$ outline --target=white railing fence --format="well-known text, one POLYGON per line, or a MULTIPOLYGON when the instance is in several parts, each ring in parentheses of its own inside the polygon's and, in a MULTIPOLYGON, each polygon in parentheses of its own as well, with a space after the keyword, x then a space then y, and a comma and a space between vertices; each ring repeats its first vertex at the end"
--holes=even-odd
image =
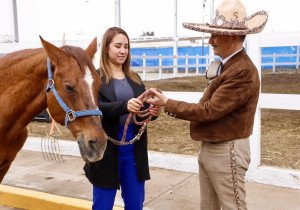
MULTIPOLYGON (((208 67, 212 59, 209 55, 199 56, 200 55, 193 56, 189 56, 188 54, 175 57, 175 56, 151 55, 148 56, 145 54, 141 55, 132 55, 132 60, 142 60, 142 66, 133 66, 132 68, 136 71, 142 74, 142 80, 162 79, 166 78, 182 76, 203 75, 208 67), (181 60, 176 68, 172 65, 164 65, 164 63, 174 63, 169 61, 174 59, 181 60), (153 65, 147 65, 147 61, 153 65), (174 71, 174 69, 178 69, 178 72, 174 71), (153 63, 158 64, 154 66, 153 63), (179 64, 183 62, 185 64, 179 64), (203 62, 199 62, 202 60, 203 62), (154 77, 153 75, 157 75, 154 77)), ((272 54, 261 55, 262 60, 265 58, 271 61, 261 63, 262 71, 272 69, 272 73, 276 73, 276 69, 281 69, 285 68, 294 69, 299 69, 300 65, 300 54, 277 54, 276 53, 272 54), (294 58, 293 61, 286 62, 278 61, 278 58, 283 58, 289 60, 289 58, 294 58)))
MULTIPOLYGON (((203 75, 209 64, 211 59, 210 60, 209 55, 201 56, 198 55, 194 56, 189 56, 188 54, 181 56, 162 56, 161 54, 157 56, 148 56, 145 54, 141 55, 133 55, 132 58, 134 60, 142 60, 142 66, 133 66, 132 68, 138 72, 142 74, 142 80, 148 80, 146 74, 150 74, 156 73, 157 75, 156 79, 161 79, 165 78, 163 73, 168 73, 174 77, 181 76, 199 75, 203 75), (174 63, 169 61, 174 59, 181 60, 183 64, 178 64, 177 66, 171 65, 164 65, 164 62, 173 64, 174 63), (159 65, 147 65, 147 61, 151 61, 159 65), (173 70, 178 68, 179 72, 173 70), (200 63, 201 59, 205 62, 200 63)), ((149 77, 153 79, 153 77, 149 77)))
POLYGON ((268 67, 271 66, 272 68, 272 72, 275 73, 276 73, 276 67, 279 68, 290 67, 297 69, 299 69, 300 63, 299 59, 300 55, 299 53, 297 54, 280 54, 272 53, 274 54, 264 55, 260 56, 263 58, 272 58, 272 62, 269 62, 261 63, 262 69, 264 69, 264 67, 268 67), (295 61, 285 62, 280 62, 276 60, 279 58, 295 58, 295 61))

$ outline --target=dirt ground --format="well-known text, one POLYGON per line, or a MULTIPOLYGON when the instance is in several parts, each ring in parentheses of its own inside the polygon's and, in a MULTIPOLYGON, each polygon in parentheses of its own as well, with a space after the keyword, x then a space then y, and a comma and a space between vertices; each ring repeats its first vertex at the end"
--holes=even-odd
MULTIPOLYGON (((266 165, 277 166, 296 169, 300 169, 300 111, 284 110, 275 110, 263 109, 261 114, 262 118, 261 127, 261 154, 262 164, 266 165)), ((200 146, 199 142, 193 141, 189 135, 189 123, 185 121, 166 116, 163 112, 159 118, 148 125, 149 142, 148 146, 150 150, 181 154, 196 155, 200 146)), ((268 93, 295 94, 300 94, 300 73, 283 72, 275 74, 262 74, 262 93, 268 93)), ((206 77, 200 76, 185 77, 153 81, 145 81, 146 88, 152 87, 156 87, 164 91, 203 91, 207 83, 206 77)), ((28 127, 29 136, 44 136, 49 130, 51 124, 47 123, 32 122, 28 127)), ((56 138, 65 139, 69 139, 73 137, 65 127, 57 126, 61 132, 61 135, 56 128, 54 134, 56 138)))

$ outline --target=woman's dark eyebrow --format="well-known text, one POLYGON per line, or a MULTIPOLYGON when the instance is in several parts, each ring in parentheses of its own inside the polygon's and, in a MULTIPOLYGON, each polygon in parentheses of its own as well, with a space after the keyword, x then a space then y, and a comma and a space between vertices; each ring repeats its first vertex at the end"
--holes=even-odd
MULTIPOLYGON (((123 44, 124 43, 117 42, 115 43, 114 44, 114 45, 118 45, 119 46, 123 45, 123 44)), ((124 45, 126 47, 128 47, 130 45, 127 43, 125 44, 124 45)))
MULTIPOLYGON (((119 42, 117 42, 113 44, 118 44, 122 45, 123 43, 119 42)), ((128 43, 126 43, 123 45, 128 45, 128 43)))

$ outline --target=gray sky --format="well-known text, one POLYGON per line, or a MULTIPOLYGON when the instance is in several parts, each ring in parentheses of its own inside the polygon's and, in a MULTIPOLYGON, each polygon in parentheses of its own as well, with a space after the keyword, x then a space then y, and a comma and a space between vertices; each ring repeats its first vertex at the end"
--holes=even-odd
MULTIPOLYGON (((121 23, 123 28, 128 32, 131 37, 137 37, 142 34, 143 31, 154 31, 156 36, 172 36, 174 33, 174 0, 121 0, 121 23)), ((243 2, 247 9, 248 16, 257 11, 262 10, 266 10, 269 15, 269 21, 264 32, 271 32, 300 31, 300 25, 295 17, 298 16, 300 5, 300 1, 294 0, 287 0, 283 1, 275 0, 244 0, 243 2)), ((178 35, 181 36, 192 35, 197 36, 198 32, 193 32, 182 28, 181 23, 184 22, 203 22, 203 14, 205 22, 209 21, 210 17, 210 0, 207 0, 205 9, 203 13, 203 0, 177 0, 177 24, 178 22, 177 30, 178 35)), ((90 6, 86 6, 88 10, 93 10, 93 8, 98 8, 94 15, 104 16, 106 18, 99 18, 96 25, 95 30, 101 32, 108 26, 108 22, 114 23, 114 4, 108 4, 108 2, 112 3, 114 1, 100 0, 89 0, 87 1, 81 1, 90 6)), ((221 0, 215 0, 215 9, 220 1, 221 0)), ((93 16, 87 12, 86 15, 93 16)), ((92 19, 97 19, 97 16, 92 19)), ((83 26, 87 24, 82 23, 83 26)))
MULTIPOLYGON (((31 13, 35 13, 31 21, 28 15, 21 17, 21 12, 19 23, 28 31, 35 31, 28 36, 37 36, 33 33, 42 34, 50 39, 61 39, 63 33, 66 33, 66 39, 84 39, 101 35, 109 27, 115 25, 114 4, 114 0, 44 0, 42 1, 34 0, 29 1, 36 3, 31 13)), ((121 27, 125 29, 131 38, 135 38, 147 31, 153 31, 157 37, 172 36, 175 34, 174 19, 174 0, 121 0, 121 27)), ((283 1, 275 0, 243 0, 243 3, 246 5, 248 16, 257 11, 262 10, 266 10, 269 15, 269 20, 263 33, 274 32, 287 32, 300 31, 300 25, 298 22, 298 16, 300 5, 300 1, 294 0, 287 0, 283 1)), ((190 30, 185 29, 181 26, 182 22, 195 22, 202 23, 204 17, 204 22, 208 22, 210 18, 210 4, 211 0, 207 0, 205 9, 203 12, 203 0, 177 0, 177 36, 199 36, 199 32, 195 32, 190 30)), ((0 35, 7 33, 5 18, 1 18, 0 23, 1 28, 0 35)), ((18 10, 28 7, 28 3, 21 0, 17 0, 18 4, 18 10)), ((220 0, 214 0, 216 9, 220 0)), ((0 12, 5 12, 6 10, 0 8, 0 12)))

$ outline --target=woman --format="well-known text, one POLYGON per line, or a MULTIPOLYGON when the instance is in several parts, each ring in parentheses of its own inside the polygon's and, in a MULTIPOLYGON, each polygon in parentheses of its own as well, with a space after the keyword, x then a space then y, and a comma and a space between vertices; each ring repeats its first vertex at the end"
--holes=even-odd
MULTIPOLYGON (((145 91, 145 87, 140 78, 137 74, 130 70, 130 44, 128 35, 123 29, 116 27, 112 27, 107 30, 104 35, 102 41, 100 64, 100 74, 102 78, 102 85, 99 91, 99 107, 103 114, 103 118, 102 123, 107 135, 114 139, 121 140, 125 122, 129 112, 136 113, 144 106, 142 102, 137 97, 145 91)), ((125 210, 142 210, 145 194, 145 180, 150 180, 147 149, 147 133, 146 129, 140 139, 133 144, 118 146, 109 141, 104 155, 103 159, 95 163, 86 164, 84 168, 87 177, 93 185, 93 210, 112 210, 117 189, 121 188, 121 193, 125 206, 125 210)), ((131 140, 138 132, 140 126, 130 123, 127 130, 126 141, 131 140)), ((161 110, 157 107, 153 107, 148 112, 156 118, 161 110)))

